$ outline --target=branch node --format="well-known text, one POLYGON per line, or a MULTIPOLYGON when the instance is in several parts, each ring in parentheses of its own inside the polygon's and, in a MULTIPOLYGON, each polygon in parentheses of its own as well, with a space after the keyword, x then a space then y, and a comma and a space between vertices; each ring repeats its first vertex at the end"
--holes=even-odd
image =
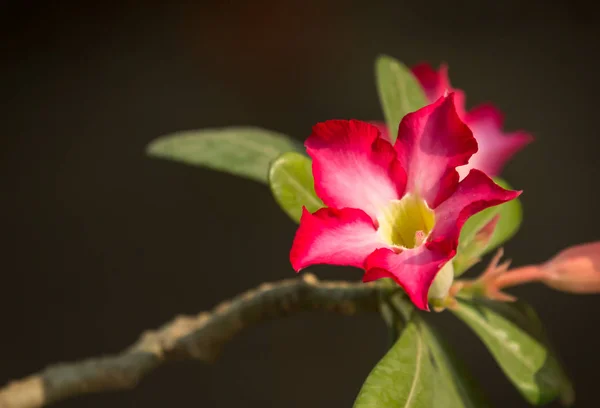
POLYGON ((316 285, 319 283, 318 279, 314 274, 310 273, 306 273, 302 275, 302 278, 303 282, 309 285, 315 286, 316 285))

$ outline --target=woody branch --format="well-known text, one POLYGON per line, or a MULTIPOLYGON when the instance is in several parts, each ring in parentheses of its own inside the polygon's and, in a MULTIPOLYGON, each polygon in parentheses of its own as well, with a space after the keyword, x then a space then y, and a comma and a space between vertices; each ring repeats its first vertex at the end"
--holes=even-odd
POLYGON ((147 374, 168 361, 187 359, 195 359, 206 362, 212 362, 217 358, 224 344, 245 328, 266 320, 287 316, 301 311, 318 310, 330 311, 348 315, 360 312, 377 312, 381 294, 391 289, 375 284, 318 281, 313 274, 305 274, 299 279, 284 280, 274 283, 265 283, 228 301, 223 302, 209 312, 203 312, 195 316, 179 316, 159 329, 143 333, 137 342, 119 354, 92 358, 76 362, 52 365, 39 372, 17 381, 12 382, 0 389, 0 408, 37 408, 77 395, 133 388, 147 374))

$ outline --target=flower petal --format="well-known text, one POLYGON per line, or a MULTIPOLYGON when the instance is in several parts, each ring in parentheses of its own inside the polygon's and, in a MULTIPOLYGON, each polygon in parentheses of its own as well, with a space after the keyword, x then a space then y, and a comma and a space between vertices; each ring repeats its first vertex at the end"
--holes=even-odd
POLYGON ((448 67, 446 64, 442 64, 437 72, 430 64, 424 62, 416 65, 410 69, 420 83, 424 90, 429 102, 433 103, 448 92, 448 93, 455 92, 455 104, 458 115, 462 118, 465 113, 465 96, 463 91, 458 89, 454 89, 450 82, 448 74, 448 67))
POLYGON ((437 72, 432 66, 425 62, 422 62, 412 67, 411 70, 423 88, 428 99, 432 102, 443 96, 446 91, 451 92, 452 88, 448 76, 448 68, 446 64, 442 64, 437 72))
POLYGON ((464 118, 465 123, 470 127, 477 141, 479 148, 478 152, 471 158, 468 164, 457 169, 461 177, 466 176, 471 168, 476 168, 484 172, 491 177, 493 177, 499 174, 505 162, 512 156, 532 141, 533 137, 526 132, 520 131, 505 134, 502 129, 504 119, 502 113, 495 107, 489 104, 482 104, 467 113, 464 118))
POLYGON ((372 220, 366 213, 358 209, 347 208, 339 210, 332 208, 322 208, 312 214, 303 207, 303 212, 297 232, 291 250, 290 259, 293 267, 296 272, 312 264, 322 264, 351 266, 362 268, 365 260, 375 249, 387 247, 380 237, 372 220))
POLYGON ((461 229, 469 217, 487 208, 512 200, 520 195, 521 191, 506 190, 495 183, 484 173, 473 168, 466 177, 459 184, 455 192, 435 209, 435 224, 427 243, 431 247, 437 247, 440 251, 449 252, 456 250, 461 229))
POLYGON ((423 310, 429 310, 428 303, 428 295, 429 289, 438 272, 451 258, 453 254, 447 254, 436 249, 429 249, 425 244, 413 249, 405 250, 400 253, 396 253, 389 249, 379 249, 373 252, 366 260, 365 267, 366 272, 362 281, 367 282, 382 278, 391 278, 403 288, 415 306, 423 310))
POLYGON ((389 131, 386 123, 385 122, 377 121, 370 121, 369 123, 373 125, 378 129, 380 133, 380 137, 384 140, 390 143, 391 143, 391 141, 389 131))
POLYGON ((480 105, 469 112, 465 111, 465 94, 461 91, 452 87, 448 75, 448 67, 443 63, 437 71, 426 63, 421 63, 412 67, 412 71, 422 86, 428 98, 432 102, 443 96, 445 92, 455 92, 455 102, 457 114, 471 129, 479 146, 479 151, 470 159, 469 164, 457 169, 462 180, 472 168, 480 169, 492 177, 499 174, 505 162, 513 155, 533 140, 530 134, 520 131, 506 134, 502 132, 503 120, 503 115, 498 109, 491 105, 487 104, 480 105))
POLYGON ((327 206, 337 208, 360 208, 375 219, 379 210, 392 200, 400 198, 404 192, 406 183, 405 173, 396 159, 396 153, 390 143, 381 138, 376 126, 368 123, 355 120, 330 120, 314 126, 312 134, 305 143, 308 153, 313 160, 313 173, 315 181, 315 191, 327 206))
POLYGON ((454 94, 450 93, 447 97, 442 97, 435 102, 415 112, 407 114, 400 123, 398 137, 394 147, 398 153, 398 158, 407 173, 407 191, 415 193, 427 201, 429 207, 434 208, 455 191, 459 177, 455 167, 467 164, 470 158, 477 150, 477 143, 471 131, 460 119, 457 114, 454 102, 454 94))

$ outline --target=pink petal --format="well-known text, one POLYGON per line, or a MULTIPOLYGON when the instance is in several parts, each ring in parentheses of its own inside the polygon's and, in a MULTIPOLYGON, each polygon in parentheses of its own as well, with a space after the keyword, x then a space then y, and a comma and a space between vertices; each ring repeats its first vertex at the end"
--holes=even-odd
POLYGON ((391 141, 389 131, 386 123, 385 122, 377 121, 370 121, 369 123, 373 125, 379 130, 381 138, 390 143, 391 143, 391 141))
POLYGON ((332 208, 324 208, 317 210, 313 215, 304 207, 300 223, 292 246, 290 258, 293 267, 296 272, 312 264, 324 264, 350 266, 362 268, 365 260, 375 249, 388 247, 380 238, 371 217, 361 210, 349 208, 339 210, 332 208))
POLYGON ((403 288, 415 306, 423 310, 429 310, 428 303, 428 295, 429 289, 434 279, 444 264, 450 260, 453 254, 449 254, 433 249, 429 249, 425 244, 414 249, 404 250, 400 254, 388 249, 378 249, 367 258, 365 265, 366 272, 362 281, 367 282, 382 278, 391 278, 403 288))
POLYGON ((454 100, 457 114, 458 114, 459 118, 464 121, 464 118, 466 114, 465 104, 466 98, 465 94, 462 90, 456 89, 454 89, 453 92, 455 96, 454 100))
POLYGON ((600 293, 600 242, 594 242, 570 247, 560 252, 550 260, 541 266, 545 276, 543 280, 545 284, 555 289, 578 294, 591 293, 600 293))
POLYGON ((492 105, 484 104, 475 108, 466 114, 464 121, 471 129, 477 141, 479 148, 478 152, 471 158, 468 164, 457 169, 462 178, 466 175, 471 168, 476 168, 493 177, 499 174, 506 161, 510 159, 513 155, 532 141, 533 137, 526 132, 520 131, 505 134, 502 129, 504 119, 502 113, 492 105))
POLYGON ((435 209, 435 225, 430 235, 428 245, 438 247, 443 251, 448 252, 456 250, 461 229, 469 217, 487 208, 512 200, 520 195, 521 191, 506 190, 495 183, 484 173, 473 168, 468 175, 460 182, 455 192, 435 209))
POLYGON ((413 67, 412 71, 421 84, 428 98, 432 102, 443 96, 445 92, 456 92, 455 103, 458 116, 470 127, 479 146, 479 150, 470 160, 468 165, 462 166, 457 169, 461 178, 465 177, 472 168, 480 169, 492 177, 498 175, 507 160, 534 139, 528 133, 521 131, 506 134, 502 132, 503 116, 496 108, 488 104, 480 105, 469 112, 465 111, 465 94, 461 91, 452 87, 448 75, 448 68, 446 64, 442 64, 437 72, 428 63, 422 63, 413 67))
POLYGON ((423 88, 428 99, 431 102, 435 101, 445 94, 446 91, 451 92, 452 88, 448 76, 448 69, 446 64, 442 64, 437 72, 432 66, 425 62, 422 62, 412 67, 411 70, 423 88))
POLYGON ((455 104, 458 115, 462 118, 465 112, 465 96, 463 91, 458 89, 454 89, 450 82, 448 74, 448 67, 446 64, 442 64, 437 72, 432 66, 424 62, 411 67, 412 72, 420 83, 430 103, 433 103, 448 92, 448 93, 455 92, 455 104))
POLYGON ((455 191, 459 178, 456 167, 466 164, 471 156, 477 151, 477 143, 471 131, 460 119, 457 114, 454 103, 454 94, 450 93, 447 97, 442 97, 435 102, 413 113, 407 114, 402 120, 399 127, 398 138, 394 147, 398 153, 398 159, 407 172, 407 191, 415 193, 427 201, 429 207, 434 208, 455 191))
POLYGON ((377 212, 392 200, 400 198, 404 193, 406 181, 405 173, 396 159, 396 153, 390 143, 382 139, 376 126, 356 120, 331 120, 314 125, 312 134, 305 143, 308 153, 313 159, 312 169, 315 181, 315 191, 327 206, 337 208, 361 208, 375 220, 377 212))
POLYGON ((504 121, 504 116, 502 112, 494 106, 490 104, 481 104, 470 111, 467 116, 470 123, 479 123, 493 127, 498 128, 502 128, 504 121))

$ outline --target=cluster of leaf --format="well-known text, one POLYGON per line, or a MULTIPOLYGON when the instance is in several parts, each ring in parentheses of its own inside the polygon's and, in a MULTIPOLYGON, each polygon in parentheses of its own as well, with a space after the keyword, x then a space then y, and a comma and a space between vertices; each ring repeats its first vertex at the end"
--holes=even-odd
MULTIPOLYGON (((480 393, 473 380, 427 321, 425 315, 417 311, 399 294, 382 300, 382 313, 393 334, 394 344, 370 373, 356 399, 355 408, 418 407, 484 407, 493 406, 480 393)), ((315 194, 310 159, 297 141, 285 135, 265 129, 248 127, 230 127, 176 133, 156 139, 147 147, 147 153, 152 156, 210 168, 268 184, 275 199, 292 220, 299 222, 303 205, 312 213, 325 205, 315 194)), ((573 389, 544 335, 541 323, 531 307, 521 302, 506 304, 479 299, 459 300, 458 306, 450 310, 481 339, 503 371, 528 402, 539 406, 559 397, 564 404, 571 404, 574 398, 573 389)), ((522 213, 520 201, 514 200, 502 205, 490 208, 472 217, 465 225, 461 233, 458 254, 454 260, 455 275, 461 275, 483 255, 499 246, 515 234, 521 222, 522 213), (493 220, 497 224, 486 245, 477 245, 476 235, 493 220)), ((426 105, 426 99, 422 89, 408 68, 392 58, 383 55, 376 61, 376 76, 379 95, 390 134, 395 136, 401 117, 426 105)), ((505 180, 495 179, 497 183, 509 188, 505 180)))

